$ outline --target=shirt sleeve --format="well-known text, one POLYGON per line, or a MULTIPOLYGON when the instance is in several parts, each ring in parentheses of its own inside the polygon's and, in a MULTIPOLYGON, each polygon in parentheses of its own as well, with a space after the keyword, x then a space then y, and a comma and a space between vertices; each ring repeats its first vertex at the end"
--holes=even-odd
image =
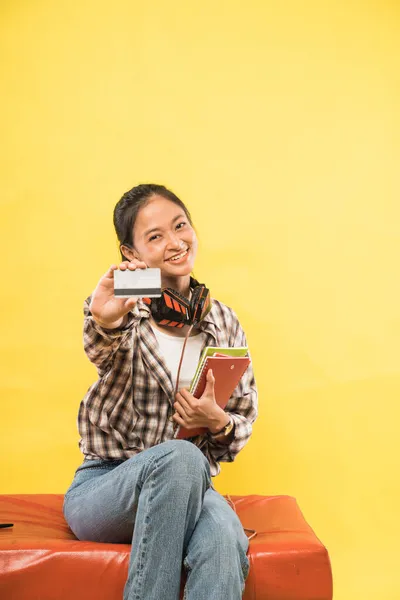
MULTIPOLYGON (((211 463, 219 470, 215 462, 232 462, 250 439, 252 431, 252 425, 255 421, 258 415, 258 397, 255 379, 252 364, 250 363, 224 410, 229 413, 234 422, 234 431, 232 440, 228 443, 217 442, 208 436, 202 448, 203 451, 211 463)), ((234 335, 230 342, 230 346, 247 346, 246 335, 237 320, 237 327, 234 335)))
POLYGON ((89 308, 91 299, 91 295, 84 301, 84 319, 83 336, 84 350, 89 359, 97 368, 100 377, 104 375, 112 366, 114 356, 117 350, 129 350, 134 319, 132 312, 128 313, 128 317, 124 327, 110 330, 102 327, 95 322, 89 308))

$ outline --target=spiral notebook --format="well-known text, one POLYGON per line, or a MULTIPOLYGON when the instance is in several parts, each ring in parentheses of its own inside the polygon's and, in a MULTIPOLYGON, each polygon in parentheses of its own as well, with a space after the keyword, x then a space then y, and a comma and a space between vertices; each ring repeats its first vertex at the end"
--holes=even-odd
MULTIPOLYGON (((237 386, 251 361, 248 356, 238 356, 220 355, 218 356, 207 356, 197 376, 197 380, 191 393, 197 398, 201 397, 206 386, 206 375, 208 370, 212 369, 215 380, 215 396, 217 404, 224 410, 233 392, 237 386)), ((205 427, 201 427, 193 429, 187 429, 181 426, 177 431, 175 437, 177 440, 204 434, 209 430, 205 427)), ((220 350, 221 354, 228 349, 217 348, 213 350, 220 350)))
POLYGON ((195 374, 192 380, 190 388, 190 391, 193 395, 193 390, 195 389, 203 367, 206 359, 210 356, 214 356, 220 354, 227 356, 247 356, 248 352, 248 347, 220 347, 206 346, 203 350, 199 360, 195 374))

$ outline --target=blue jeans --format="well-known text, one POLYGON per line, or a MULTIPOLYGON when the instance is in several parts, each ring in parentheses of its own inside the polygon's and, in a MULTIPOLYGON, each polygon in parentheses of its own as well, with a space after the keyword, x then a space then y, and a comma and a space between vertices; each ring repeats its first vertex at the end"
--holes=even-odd
POLYGON ((241 600, 249 569, 248 550, 249 542, 238 517, 228 503, 212 486, 208 460, 194 444, 184 440, 171 440, 152 447, 126 460, 87 460, 77 469, 73 481, 65 495, 63 512, 70 527, 79 540, 132 544, 127 580, 124 591, 124 600, 179 600, 182 563, 188 573, 184 597, 188 600, 241 600))

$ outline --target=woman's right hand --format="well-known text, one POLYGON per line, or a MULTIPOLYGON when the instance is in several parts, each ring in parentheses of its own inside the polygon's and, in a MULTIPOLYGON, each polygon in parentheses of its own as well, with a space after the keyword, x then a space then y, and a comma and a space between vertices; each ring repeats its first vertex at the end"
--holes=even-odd
POLYGON ((118 265, 112 265, 108 271, 101 277, 92 295, 90 305, 90 310, 95 321, 104 328, 113 329, 121 326, 124 321, 124 316, 137 304, 137 298, 119 298, 114 296, 114 277, 113 272, 118 269, 125 270, 146 269, 147 265, 142 261, 134 259, 131 261, 125 261, 118 265))

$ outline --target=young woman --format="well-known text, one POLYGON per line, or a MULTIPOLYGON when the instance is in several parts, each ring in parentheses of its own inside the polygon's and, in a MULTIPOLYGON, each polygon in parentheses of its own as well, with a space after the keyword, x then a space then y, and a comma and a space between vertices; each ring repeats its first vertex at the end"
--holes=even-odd
POLYGON ((211 310, 192 330, 187 343, 181 370, 179 391, 175 394, 177 369, 188 324, 182 328, 166 327, 155 321, 145 300, 114 297, 113 270, 161 268, 162 288, 170 287, 189 299, 196 282, 191 276, 197 252, 197 240, 189 212, 180 199, 162 185, 140 185, 125 193, 114 209, 114 222, 123 261, 106 272, 84 306, 84 346, 88 357, 97 367, 99 378, 89 389, 81 403, 78 418, 81 450, 84 457, 65 496, 64 515, 71 529, 79 539, 103 542, 132 543, 128 576, 123 600, 179 600, 182 564, 187 571, 186 600, 240 600, 249 570, 248 539, 236 514, 229 504, 213 487, 211 477, 219 474, 219 461, 232 461, 249 439, 257 413, 257 393, 250 365, 224 411, 215 402, 213 376, 209 370, 205 392, 200 399, 195 399, 188 391, 202 348, 206 346, 246 346, 245 335, 233 311, 213 298, 211 310), (178 424, 187 428, 207 427, 207 434, 184 440, 173 439, 178 424))

